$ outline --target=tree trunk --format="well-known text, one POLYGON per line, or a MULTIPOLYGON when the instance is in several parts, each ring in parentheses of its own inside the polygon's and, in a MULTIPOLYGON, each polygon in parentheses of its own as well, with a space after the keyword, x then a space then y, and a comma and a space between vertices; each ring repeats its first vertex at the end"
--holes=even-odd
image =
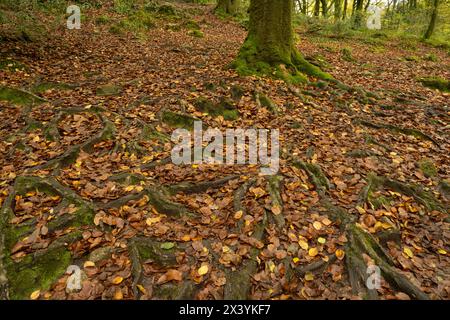
POLYGON ((237 13, 239 11, 240 5, 240 1, 242 0, 218 0, 218 2, 215 10, 218 11, 224 12, 224 13, 233 15, 237 13))
POLYGON ((434 0, 433 7, 433 9, 429 25, 427 30, 424 36, 425 39, 429 39, 432 35, 434 31, 438 13, 439 0, 434 0))
POLYGON ((315 0, 314 7, 314 16, 319 16, 320 12, 320 0, 315 0))
POLYGON ((347 10, 348 4, 348 0, 344 0, 343 9, 343 14, 342 19, 345 20, 347 16, 347 10))
POLYGON ((325 0, 320 0, 322 7, 322 15, 323 17, 327 17, 327 12, 328 14, 327 7, 327 1, 325 0))
POLYGON ((342 0, 335 0, 334 3, 334 15, 335 21, 336 21, 340 20, 341 14, 341 12, 342 0))
POLYGON ((354 10, 352 14, 354 15, 354 26, 355 28, 359 28, 360 27, 362 23, 363 7, 363 0, 355 0, 354 10))
POLYGON ((245 42, 240 51, 238 58, 233 64, 239 73, 246 75, 251 74, 267 74, 276 76, 290 82, 301 82, 307 80, 303 73, 309 74, 319 78, 330 79, 331 77, 316 67, 308 63, 299 53, 295 47, 292 25, 293 0, 251 0, 249 11, 250 16, 249 25, 249 31, 245 42))

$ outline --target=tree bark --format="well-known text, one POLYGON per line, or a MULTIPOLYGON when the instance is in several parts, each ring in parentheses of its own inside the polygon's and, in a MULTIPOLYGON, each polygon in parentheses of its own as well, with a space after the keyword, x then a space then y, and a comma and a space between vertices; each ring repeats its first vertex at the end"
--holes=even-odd
POLYGON ((348 0, 344 0, 343 9, 343 14, 342 19, 345 20, 347 16, 347 10, 348 4, 348 0))
POLYGON ((335 0, 334 3, 334 15, 335 21, 336 21, 340 20, 341 14, 342 0, 335 0))
POLYGON ((424 36, 425 39, 429 39, 432 35, 434 31, 436 23, 438 12, 439 0, 434 0, 433 7, 433 9, 429 25, 424 36))
POLYGON ((239 11, 240 5, 241 0, 218 0, 217 6, 216 6, 215 10, 223 12, 227 14, 234 15, 239 11))
POLYGON ((250 16, 249 23, 249 32, 237 59, 233 65, 239 73, 246 75, 255 73, 270 74, 276 73, 276 76, 288 81, 286 77, 293 82, 297 82, 306 81, 304 74, 308 74, 323 79, 329 79, 332 77, 323 72, 318 68, 308 63, 300 54, 295 47, 294 42, 294 35, 292 26, 293 0, 251 0, 249 11, 250 16))

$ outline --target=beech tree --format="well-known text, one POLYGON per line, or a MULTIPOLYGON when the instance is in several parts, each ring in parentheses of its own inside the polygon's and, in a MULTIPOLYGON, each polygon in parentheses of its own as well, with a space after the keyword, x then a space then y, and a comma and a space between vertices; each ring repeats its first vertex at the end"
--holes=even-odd
POLYGON ((241 5, 241 0, 218 0, 218 2, 215 10, 217 11, 221 11, 225 13, 233 15, 237 13, 238 12, 241 5))
POLYGON ((292 0, 251 0, 249 10, 249 29, 247 37, 234 64, 238 72, 245 75, 254 74, 274 74, 288 82, 295 83, 306 81, 305 73, 322 79, 331 79, 331 76, 306 61, 298 51, 295 46, 294 41, 294 34, 292 26, 292 16, 294 8, 292 0))
POLYGON ((432 35, 434 31, 436 23, 438 12, 439 0, 434 0, 433 3, 433 8, 430 20, 430 22, 424 36, 425 39, 429 39, 432 35))

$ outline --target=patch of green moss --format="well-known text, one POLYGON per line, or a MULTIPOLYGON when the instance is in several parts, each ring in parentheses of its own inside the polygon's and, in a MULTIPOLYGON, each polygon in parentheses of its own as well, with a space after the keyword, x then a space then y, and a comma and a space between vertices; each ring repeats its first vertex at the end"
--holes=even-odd
POLYGON ((189 30, 188 33, 188 35, 199 38, 203 38, 204 37, 204 33, 200 30, 189 30))
POLYGON ((9 102, 18 105, 29 105, 35 103, 41 103, 45 101, 45 100, 32 94, 28 93, 24 91, 9 87, 4 86, 0 86, 0 100, 8 101, 9 102))
POLYGON ((97 17, 95 21, 95 22, 97 25, 101 25, 109 23, 111 19, 110 18, 110 17, 106 15, 102 15, 98 17, 97 17))
POLYGON ((403 58, 407 61, 417 62, 421 60, 420 59, 418 56, 414 55, 409 55, 411 56, 406 56, 403 58))
POLYGON ((5 58, 7 59, 0 59, 0 70, 6 70, 14 72, 17 71, 23 71, 27 69, 27 66, 17 61, 13 60, 9 58, 5 58))
POLYGON ((122 87, 112 84, 108 84, 100 86, 96 90, 96 94, 99 96, 108 96, 119 95, 122 89, 120 88, 122 87))
POLYGON ((437 89, 443 92, 450 92, 450 81, 446 79, 439 77, 424 77, 418 80, 426 87, 432 88, 433 89, 437 89))
POLYGON ((199 30, 201 29, 199 24, 194 20, 189 20, 183 23, 184 27, 188 28, 186 29, 195 30, 199 30))
POLYGON ((64 274, 71 261, 71 254, 63 247, 58 247, 60 248, 50 249, 44 253, 35 257, 29 255, 19 262, 14 262, 10 259, 7 259, 6 267, 7 271, 10 289, 10 295, 11 299, 28 299, 31 293, 36 290, 46 290, 60 277, 64 274))
POLYGON ((258 99, 261 105, 262 106, 266 108, 271 112, 276 114, 277 112, 278 114, 278 107, 270 98, 265 95, 261 93, 258 94, 258 99))
POLYGON ((235 120, 239 117, 239 113, 236 109, 231 101, 223 97, 219 104, 215 104, 210 100, 204 97, 200 97, 195 101, 194 105, 197 110, 201 112, 206 113, 214 117, 223 116, 225 120, 235 120))
POLYGON ((149 242, 147 243, 137 243, 137 246, 140 257, 144 260, 151 260, 157 265, 166 267, 176 265, 177 263, 175 254, 176 250, 175 248, 167 249, 161 249, 161 243, 157 242, 149 242))
POLYGON ((343 48, 341 51, 341 53, 342 59, 348 62, 354 62, 355 60, 352 54, 352 52, 350 48, 343 48))
POLYGON ((54 89, 61 90, 71 90, 75 87, 72 85, 64 83, 52 82, 44 82, 34 86, 31 91, 34 93, 40 93, 45 92, 45 91, 54 89))
POLYGON ((170 126, 174 128, 178 128, 193 129, 195 120, 196 121, 200 121, 199 120, 190 116, 173 112, 171 111, 164 111, 162 114, 162 122, 163 122, 170 126))
POLYGON ((429 53, 431 54, 426 54, 423 59, 427 61, 438 62, 438 57, 433 53, 429 53))
POLYGON ((438 171, 433 162, 429 159, 423 159, 418 162, 418 164, 420 169, 426 177, 431 178, 429 177, 433 177, 437 175, 438 171))
POLYGON ((388 197, 381 195, 377 197, 372 196, 374 195, 369 194, 368 201, 372 206, 375 210, 381 209, 382 208, 386 209, 390 207, 392 199, 388 197))

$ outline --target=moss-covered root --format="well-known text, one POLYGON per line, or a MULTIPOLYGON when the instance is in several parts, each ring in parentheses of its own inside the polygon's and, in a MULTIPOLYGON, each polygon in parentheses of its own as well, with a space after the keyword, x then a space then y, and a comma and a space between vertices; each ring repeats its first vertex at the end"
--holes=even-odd
POLYGON ((94 149, 95 145, 103 141, 108 140, 113 138, 115 134, 115 125, 110 121, 101 115, 100 118, 103 123, 103 129, 99 132, 87 140, 77 145, 71 147, 67 150, 60 156, 58 156, 44 163, 30 168, 29 171, 34 171, 43 169, 51 167, 55 167, 55 170, 65 167, 75 162, 80 152, 83 151, 88 153, 92 153, 94 149))
POLYGON ((328 179, 321 169, 318 165, 312 163, 308 163, 300 160, 294 160, 293 164, 294 166, 303 170, 307 173, 308 177, 315 187, 318 193, 325 196, 326 191, 330 189, 330 183, 328 179))
POLYGON ((0 86, 0 100, 7 101, 13 104, 22 106, 34 104, 38 104, 48 101, 32 93, 21 89, 13 88, 4 86, 0 86))
MULTIPOLYGON (((256 259, 259 254, 260 250, 253 247, 250 251, 250 257, 242 263, 242 265, 237 271, 226 270, 226 283, 224 289, 224 300, 247 300, 249 297, 251 286, 251 278, 256 272, 258 267, 258 263, 256 259)), ((255 229, 252 237, 259 241, 262 241, 264 237, 264 231, 267 225, 267 217, 265 214, 263 219, 255 229)))
MULTIPOLYGON (((367 269, 362 257, 363 253, 368 255, 374 260, 375 265, 379 267, 385 280, 395 288, 407 294, 415 299, 426 300, 430 298, 403 275, 397 271, 391 258, 379 244, 375 238, 356 224, 351 224, 348 228, 348 233, 349 243, 346 249, 347 256, 346 261, 350 281, 355 291, 360 291, 367 287, 367 269)), ((368 297, 373 298, 376 294, 374 291, 368 290, 368 297)))
MULTIPOLYGON (((234 194, 233 201, 234 211, 237 212, 242 211, 244 217, 247 213, 247 209, 242 203, 250 187, 251 187, 255 184, 256 180, 255 178, 251 178, 245 182, 236 190, 234 194)), ((239 232, 243 225, 242 219, 241 218, 238 223, 238 230, 239 232)))
POLYGON ((277 175, 267 176, 268 190, 271 198, 272 204, 272 212, 277 228, 281 230, 285 225, 285 221, 283 213, 283 203, 281 195, 281 184, 283 179, 282 176, 277 175))
POLYGON ((7 225, 8 221, 13 215, 12 209, 12 205, 15 194, 13 190, 10 190, 8 195, 3 204, 0 210, 0 300, 9 300, 9 284, 7 275, 6 260, 8 254, 7 252, 6 243, 7 225))
POLYGON ((430 141, 438 147, 440 147, 440 145, 435 139, 419 130, 415 129, 407 128, 400 127, 395 125, 383 123, 377 123, 362 119, 355 119, 354 122, 361 125, 371 128, 378 129, 385 129, 395 133, 399 133, 415 137, 422 140, 430 141))
POLYGON ((408 184, 382 176, 378 176, 372 173, 367 176, 367 185, 362 191, 359 197, 359 203, 362 204, 368 202, 372 204, 372 198, 371 197, 372 193, 378 190, 383 187, 403 194, 407 196, 413 197, 416 201, 423 205, 426 209, 431 211, 433 210, 442 211, 446 211, 446 206, 439 201, 431 192, 424 191, 420 186, 408 184))
POLYGON ((155 207, 158 212, 175 217, 190 216, 196 216, 189 209, 182 205, 178 203, 171 201, 169 197, 171 193, 165 188, 161 186, 156 187, 150 187, 145 189, 139 193, 127 195, 118 199, 105 203, 97 203, 96 206, 103 209, 118 208, 126 204, 130 201, 133 201, 141 199, 145 197, 148 201, 148 203, 155 207))
MULTIPOLYGON (((131 269, 133 280, 133 292, 135 299, 139 299, 141 293, 138 289, 138 285, 142 285, 145 281, 145 277, 142 266, 143 261, 150 261, 157 266, 161 268, 170 268, 177 265, 177 253, 179 249, 184 249, 183 245, 178 244, 169 249, 165 247, 163 242, 150 238, 140 236, 131 239, 128 245, 128 250, 131 262, 131 269)), ((183 299, 193 299, 198 288, 195 284, 187 280, 180 285, 174 286, 171 284, 164 284, 154 288, 154 296, 161 299, 170 299, 174 300, 183 299)))

